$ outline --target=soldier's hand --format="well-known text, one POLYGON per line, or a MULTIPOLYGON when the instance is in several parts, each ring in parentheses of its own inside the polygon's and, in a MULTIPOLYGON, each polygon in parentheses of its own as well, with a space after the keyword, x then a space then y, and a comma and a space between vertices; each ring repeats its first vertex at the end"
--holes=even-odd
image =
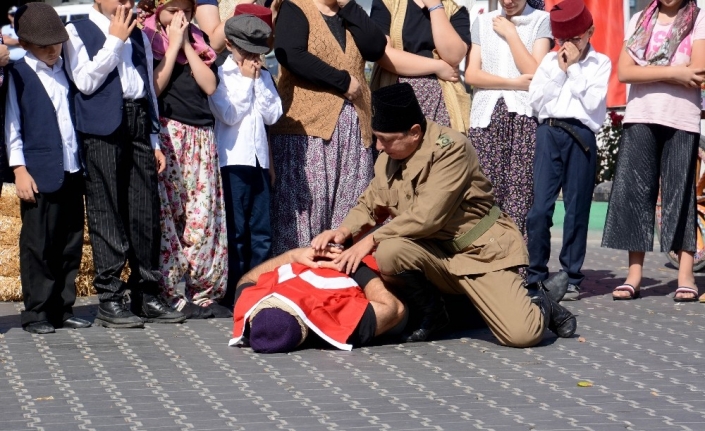
POLYGON ((363 258, 371 253, 375 247, 373 235, 370 234, 348 249, 342 252, 338 257, 333 260, 333 262, 337 267, 339 271, 349 274, 356 271, 363 258))
POLYGON ((342 227, 336 230, 327 230, 318 235, 312 240, 311 244, 311 248, 314 250, 320 251, 324 250, 328 247, 330 243, 337 244, 343 244, 348 237, 350 236, 350 232, 345 228, 342 227))
POLYGON ((323 264, 328 263, 340 255, 342 249, 335 247, 328 247, 324 250, 320 251, 314 250, 311 248, 301 248, 290 251, 293 262, 302 264, 312 268, 327 267, 323 264), (324 259, 326 260, 319 260, 324 259))

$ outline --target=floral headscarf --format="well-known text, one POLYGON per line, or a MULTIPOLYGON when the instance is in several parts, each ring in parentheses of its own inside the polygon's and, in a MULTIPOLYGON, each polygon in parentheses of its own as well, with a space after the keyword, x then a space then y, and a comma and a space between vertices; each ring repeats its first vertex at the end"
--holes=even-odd
POLYGON ((697 17, 700 10, 694 0, 686 0, 678 12, 668 33, 658 51, 646 58, 646 54, 653 30, 657 21, 659 9, 659 0, 653 0, 641 15, 636 25, 636 30, 627 42, 627 50, 639 65, 670 65, 671 60, 681 43, 692 31, 697 17))
MULTIPOLYGON (((155 59, 160 60, 164 57, 169 45, 168 37, 165 30, 159 22, 158 17, 163 8, 168 4, 170 0, 143 0, 137 5, 143 18, 143 27, 142 29, 149 39, 155 59)), ((190 42, 195 51, 207 66, 211 64, 216 60, 216 53, 206 42, 202 31, 197 27, 190 23, 188 29, 190 42)), ((188 61, 184 52, 180 49, 176 61, 180 64, 186 64, 188 61)), ((194 10, 196 6, 196 0, 190 0, 194 10)))

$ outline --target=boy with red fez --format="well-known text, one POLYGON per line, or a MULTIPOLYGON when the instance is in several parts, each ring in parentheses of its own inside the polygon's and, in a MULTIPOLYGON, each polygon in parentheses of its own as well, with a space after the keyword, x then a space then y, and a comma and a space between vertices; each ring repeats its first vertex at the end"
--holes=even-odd
POLYGON ((100 302, 95 323, 107 327, 141 328, 145 322, 176 323, 186 320, 184 314, 169 307, 159 295, 160 205, 157 187, 157 174, 165 169, 165 158, 158 144, 159 125, 157 100, 154 88, 152 47, 149 40, 132 19, 133 0, 96 0, 86 19, 73 21, 66 26, 68 40, 64 45, 68 75, 78 89, 72 97, 77 130, 83 145, 86 168, 86 207, 95 268, 94 286, 98 293, 100 302), (126 262, 130 267, 130 277, 126 284, 120 277, 126 262), (130 290, 130 308, 125 303, 126 290, 130 290))
POLYGON ((550 230, 556 199, 562 188, 565 211, 563 245, 559 258, 563 270, 550 279, 567 279, 569 286, 563 300, 577 300, 579 295, 579 287, 584 278, 581 269, 585 257, 589 215, 597 163, 596 133, 600 130, 606 115, 606 96, 611 67, 610 59, 591 48, 590 39, 594 31, 592 16, 582 0, 564 0, 550 11, 552 33, 560 47, 557 52, 550 52, 540 64, 529 87, 530 102, 539 119, 534 167, 534 201, 527 218, 529 260, 528 283, 534 283, 546 280, 549 274, 547 265, 550 253, 550 230))
POLYGON ((59 16, 50 5, 43 3, 30 3, 19 8, 15 15, 15 26, 20 45, 28 52, 9 69, 5 130, 9 162, 15 174, 17 195, 21 200, 20 267, 22 290, 25 310, 20 313, 23 329, 31 333, 42 334, 55 332, 55 327, 82 328, 90 326, 90 322, 74 317, 72 309, 76 298, 75 281, 82 255, 84 217, 83 186, 78 142, 69 110, 69 84, 60 54, 63 42, 69 38, 59 16))

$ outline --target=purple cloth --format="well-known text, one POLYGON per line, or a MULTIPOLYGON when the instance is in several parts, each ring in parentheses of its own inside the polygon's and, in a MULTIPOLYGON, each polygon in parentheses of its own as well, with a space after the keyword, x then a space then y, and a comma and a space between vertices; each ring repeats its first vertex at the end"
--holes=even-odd
POLYGON ((295 349, 301 341, 302 335, 302 330, 297 320, 290 314, 278 308, 268 308, 260 310, 250 322, 249 343, 253 350, 258 353, 282 353, 289 352, 295 349))

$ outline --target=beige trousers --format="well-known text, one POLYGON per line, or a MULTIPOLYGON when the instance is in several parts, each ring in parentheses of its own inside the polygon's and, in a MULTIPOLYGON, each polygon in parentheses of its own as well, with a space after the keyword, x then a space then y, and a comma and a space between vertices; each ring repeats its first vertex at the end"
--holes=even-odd
POLYGON ((506 269, 478 275, 462 276, 452 274, 447 267, 448 255, 431 241, 414 241, 404 238, 395 238, 382 241, 374 254, 382 275, 393 276, 405 271, 421 271, 431 283, 444 293, 455 294, 466 294, 470 299, 501 344, 512 347, 532 347, 542 340, 546 322, 538 306, 532 303, 523 284, 523 280, 516 269, 506 269))

